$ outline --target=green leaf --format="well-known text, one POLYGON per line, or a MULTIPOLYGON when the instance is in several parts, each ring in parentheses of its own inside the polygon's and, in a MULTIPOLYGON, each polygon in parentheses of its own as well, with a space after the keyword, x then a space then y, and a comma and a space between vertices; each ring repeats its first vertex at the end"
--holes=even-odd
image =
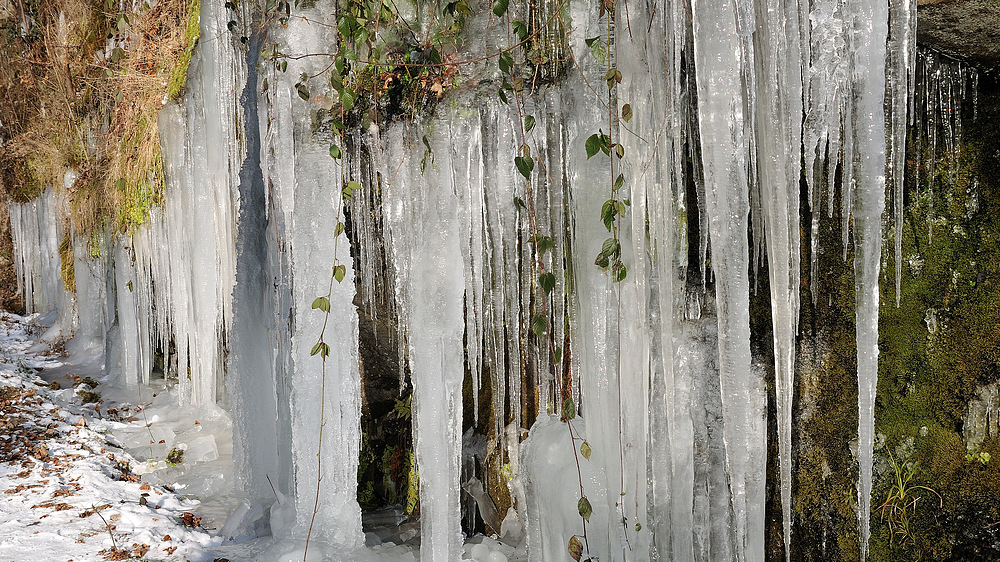
POLYGON ((518 170, 526 179, 530 179, 530 176, 534 166, 534 162, 532 158, 523 156, 519 156, 514 159, 516 166, 518 170))
POLYGON ((339 146, 335 144, 331 144, 329 149, 330 155, 333 159, 338 159, 342 158, 342 151, 339 146))
POLYGON ((341 17, 338 26, 338 30, 343 37, 351 37, 353 34, 353 30, 356 24, 356 20, 352 18, 348 17, 341 17))
POLYGON ((519 197, 515 196, 513 199, 514 204, 516 208, 520 210, 522 209, 526 209, 526 206, 524 200, 519 197))
POLYGON ((509 0, 496 0, 493 5, 492 12, 498 17, 502 17, 507 10, 509 4, 509 0))
POLYGON ((620 245, 619 241, 615 238, 611 237, 611 238, 606 239, 602 245, 601 253, 611 258, 617 258, 620 254, 620 245))
POLYGON ((498 64, 499 68, 502 73, 506 74, 510 73, 514 63, 512 55, 508 52, 504 52, 499 55, 498 64))
POLYGON ((551 237, 539 234, 534 234, 529 240, 537 245, 537 251, 540 257, 541 256, 554 249, 554 243, 551 237))
POLYGON ((345 224, 342 222, 338 222, 338 223, 335 228, 334 233, 334 237, 336 237, 340 235, 345 229, 345 224))
POLYGON ((345 88, 340 91, 340 100, 343 106, 343 110, 348 113, 353 106, 358 96, 349 88, 345 88))
POLYGON ((352 180, 348 182, 342 191, 343 197, 346 199, 351 199, 354 191, 362 189, 361 183, 352 180))
POLYGON ((594 58, 602 64, 605 64, 607 60, 607 52, 605 44, 600 36, 597 36, 589 39, 585 39, 585 43, 594 58))
POLYGON ((624 216, 626 213, 626 207, 624 202, 620 201, 615 201, 614 204, 616 213, 620 216, 624 216))
POLYGON ((550 294, 554 288, 556 283, 556 279, 554 274, 550 272, 546 272, 539 276, 539 283, 542 288, 546 294, 550 294))
POLYGON ((306 85, 300 82, 295 84, 295 88, 300 98, 304 100, 308 101, 310 97, 309 91, 306 85))
POLYGON ((525 132, 529 132, 533 129, 535 122, 535 118, 530 115, 524 117, 524 122, 525 132))
POLYGON ((567 421, 576 418, 576 408, 572 398, 571 397, 567 397, 564 402, 562 408, 562 419, 567 421))
POLYGON ((592 451, 591 447, 588 442, 584 440, 580 447, 580 451, 584 458, 588 460, 590 459, 592 451))
POLYGON ((562 357, 562 347, 558 347, 553 350, 553 363, 558 365, 561 361, 562 357))
POLYGON ((543 316, 539 315, 534 315, 531 320, 531 329, 534 334, 540 339, 543 337, 547 329, 548 325, 547 319, 543 316))
POLYGON ((579 513, 583 519, 587 522, 589 522, 589 519, 592 513, 592 507, 588 499, 583 495, 578 502, 578 509, 579 513))
POLYGON ((327 297, 322 296, 315 299, 312 304, 312 309, 319 309, 326 313, 330 313, 330 303, 327 297))
POLYGON ((318 354, 323 358, 329 357, 330 350, 329 345, 321 340, 315 344, 310 353, 311 356, 314 356, 318 354))
POLYGON ((612 231, 612 226, 614 222, 616 212, 615 201, 610 199, 602 205, 601 214, 601 219, 608 231, 612 231))
POLYGON ((338 283, 342 282, 346 274, 346 267, 344 264, 340 264, 334 267, 334 277, 338 283))
POLYGON ((630 121, 633 115, 633 113, 631 105, 626 103, 623 106, 621 111, 622 117, 626 122, 630 121))
POLYGON ((512 23, 512 28, 515 33, 518 37, 521 42, 525 41, 528 37, 528 30, 526 25, 522 21, 518 20, 514 20, 512 23))
POLYGON ((622 174, 619 174, 615 181, 615 182, 613 186, 613 191, 615 192, 617 191, 623 186, 624 182, 624 178, 622 174))
POLYGON ((592 157, 598 153, 601 149, 601 137, 597 134, 592 134, 587 140, 585 144, 586 151, 588 159, 592 157))
POLYGON ((583 551, 583 547, 582 543, 578 537, 575 535, 569 539, 568 547, 568 551, 570 555, 576 562, 580 562, 582 555, 583 551))
POLYGON ((619 159, 623 158, 625 154, 625 149, 623 145, 619 143, 615 145, 615 152, 619 159))
POLYGON ((502 87, 498 90, 498 95, 503 103, 508 103, 508 99, 502 87))

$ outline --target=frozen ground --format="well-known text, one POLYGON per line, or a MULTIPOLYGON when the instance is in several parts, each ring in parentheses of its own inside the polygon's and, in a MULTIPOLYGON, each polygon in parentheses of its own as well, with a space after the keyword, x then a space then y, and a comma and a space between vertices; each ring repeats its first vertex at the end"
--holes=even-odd
MULTIPOLYGON (((124 390, 104 379, 99 358, 72 342, 59 345, 59 329, 36 315, 25 318, 0 311, 0 491, 0 562, 42 561, 143 560, 206 562, 217 561, 302 561, 303 541, 271 539, 268 526, 279 524, 280 509, 251 505, 234 489, 231 420, 221 408, 180 408, 174 392, 163 383, 124 390), (166 461, 172 450, 184 451, 182 460, 171 456, 172 463, 166 461)), ((366 548, 340 553, 314 541, 309 547, 309 560, 406 561, 419 559, 419 521, 377 520, 378 514, 366 516, 366 548)), ((477 536, 466 539, 463 559, 490 562, 524 559, 524 552, 487 537, 477 536)))
MULTIPOLYGON (((53 389, 38 373, 65 366, 46 345, 36 345, 34 329, 20 317, 0 312, 0 490, 0 561, 47 561, 126 560, 130 557, 169 561, 199 561, 215 559, 206 549, 222 542, 206 529, 211 524, 202 512, 205 505, 167 477, 153 478, 156 466, 138 462, 115 434, 165 429, 138 406, 112 412, 99 402, 85 404, 83 393, 103 390, 80 382, 76 387, 60 381, 60 389, 53 389)), ((55 375, 63 381, 73 381, 71 374, 55 375)))

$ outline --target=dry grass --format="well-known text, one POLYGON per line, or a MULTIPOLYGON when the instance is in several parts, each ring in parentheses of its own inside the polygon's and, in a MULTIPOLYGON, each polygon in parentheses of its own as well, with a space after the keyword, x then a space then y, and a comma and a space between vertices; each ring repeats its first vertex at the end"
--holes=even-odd
POLYGON ((126 231, 145 221, 151 207, 162 199, 163 177, 156 117, 166 98, 172 75, 185 70, 194 38, 187 31, 193 0, 161 0, 149 9, 144 2, 137 12, 117 13, 117 0, 22 0, 30 20, 36 23, 26 37, 16 33, 19 12, 0 20, 0 49, 26 55, 16 64, 0 70, 0 93, 5 94, 0 111, 0 118, 8 129, 6 142, 0 146, 0 187, 6 195, 23 201, 38 194, 45 184, 62 188, 64 172, 72 167, 80 176, 68 190, 75 230, 84 233, 109 226, 126 231))

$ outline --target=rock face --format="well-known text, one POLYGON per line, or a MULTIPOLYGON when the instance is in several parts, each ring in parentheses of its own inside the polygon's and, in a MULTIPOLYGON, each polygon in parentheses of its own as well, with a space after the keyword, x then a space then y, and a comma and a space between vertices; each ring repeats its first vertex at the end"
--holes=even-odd
POLYGON ((1000 65, 1000 3, 989 0, 919 0, 918 5, 918 42, 923 45, 978 65, 992 67, 1000 65))

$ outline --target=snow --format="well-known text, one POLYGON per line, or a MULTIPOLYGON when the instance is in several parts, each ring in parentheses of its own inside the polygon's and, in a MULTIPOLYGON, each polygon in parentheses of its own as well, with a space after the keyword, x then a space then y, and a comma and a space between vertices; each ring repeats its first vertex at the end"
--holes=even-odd
MULTIPOLYGON (((123 448, 118 436, 148 430, 159 436, 171 436, 169 426, 179 422, 161 403, 130 412, 151 421, 148 427, 135 416, 112 422, 108 403, 84 405, 66 377, 59 376, 64 388, 53 391, 41 376, 63 365, 54 353, 31 353, 39 328, 37 314, 25 318, 0 312, 0 390, 5 417, 9 425, 0 444, 0 487, 6 492, 0 502, 0 527, 4 538, 0 540, 0 560, 98 560, 115 545, 136 555, 167 561, 205 561, 215 559, 209 550, 223 541, 208 531, 217 521, 202 511, 218 486, 193 491, 195 467, 173 470, 148 463, 123 448), (202 517, 201 526, 187 527, 180 521, 186 512, 202 517), (127 479, 117 463, 128 463, 134 480, 127 479), (30 436, 31 441, 19 442, 20 435, 30 436)), ((103 384, 96 391, 104 392, 103 384)))

